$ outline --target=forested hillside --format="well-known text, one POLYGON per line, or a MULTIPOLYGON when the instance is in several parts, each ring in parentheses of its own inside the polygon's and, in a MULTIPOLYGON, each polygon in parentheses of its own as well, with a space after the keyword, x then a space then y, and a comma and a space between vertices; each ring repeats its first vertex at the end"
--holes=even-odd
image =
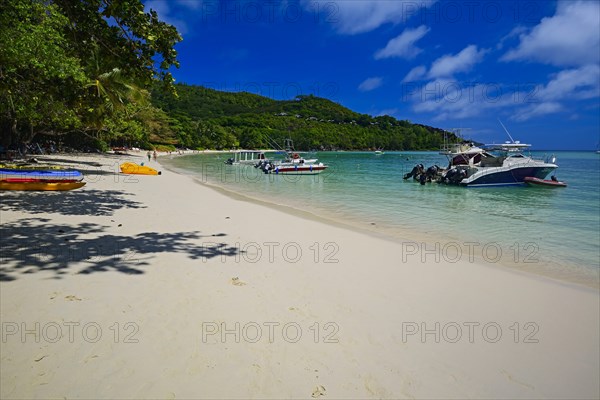
POLYGON ((158 90, 152 93, 152 104, 166 112, 170 119, 170 127, 175 132, 180 145, 192 148, 265 148, 272 147, 272 142, 283 143, 284 138, 292 138, 298 149, 307 150, 311 149, 326 150, 338 149, 359 150, 382 148, 389 150, 407 150, 438 149, 443 139, 443 130, 411 123, 388 116, 373 117, 369 115, 357 113, 329 100, 313 96, 297 96, 294 100, 279 101, 246 92, 236 93, 218 91, 204 87, 178 84, 176 88, 177 96, 158 90))

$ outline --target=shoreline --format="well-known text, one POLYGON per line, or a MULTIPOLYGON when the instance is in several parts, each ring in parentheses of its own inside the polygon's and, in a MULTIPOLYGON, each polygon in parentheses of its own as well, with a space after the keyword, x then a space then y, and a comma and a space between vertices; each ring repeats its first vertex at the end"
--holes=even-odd
MULTIPOLYGON (((413 244, 417 247, 415 255, 427 258, 427 249, 431 249, 431 244, 436 249, 435 253, 443 253, 442 248, 450 244, 459 256, 457 262, 474 260, 478 263, 489 263, 514 272, 527 274, 549 279, 560 283, 585 287, 600 292, 600 280, 597 272, 579 265, 562 263, 556 264, 550 269, 544 267, 544 261, 538 261, 528 264, 520 261, 514 262, 510 256, 504 256, 508 253, 509 246, 502 246, 503 255, 500 259, 490 262, 481 251, 476 251, 464 243, 471 243, 465 239, 455 238, 449 239, 433 231, 423 231, 417 226, 412 226, 400 228, 381 227, 374 228, 368 225, 367 221, 350 216, 351 220, 341 221, 340 216, 322 209, 299 208, 293 205, 262 199, 237 191, 231 187, 196 177, 193 172, 169 165, 169 160, 180 155, 172 155, 163 166, 173 172, 190 177, 199 184, 213 189, 233 199, 246 201, 282 211, 295 216, 327 224, 395 243, 407 242, 406 250, 410 252, 415 251, 413 244)), ((197 155, 202 153, 189 153, 186 155, 197 155)), ((445 258, 453 259, 453 255, 449 255, 445 258)), ((169 154, 164 154, 161 158, 166 158, 169 154)))
POLYGON ((4 337, 0 362, 0 398, 235 398, 595 398, 600 396, 597 378, 600 371, 600 308, 598 291, 529 274, 517 273, 490 263, 401 260, 401 244, 233 197, 164 167, 162 176, 129 176, 116 173, 113 167, 134 157, 77 156, 63 155, 85 166, 87 185, 78 191, 59 193, 1 192, 3 262, 0 268, 0 314, 4 337))

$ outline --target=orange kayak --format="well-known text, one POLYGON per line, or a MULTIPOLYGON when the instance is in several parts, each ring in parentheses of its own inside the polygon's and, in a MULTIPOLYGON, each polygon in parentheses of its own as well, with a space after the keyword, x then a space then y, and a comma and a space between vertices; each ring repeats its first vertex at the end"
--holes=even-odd
POLYGON ((0 190, 32 191, 66 191, 75 189, 83 187, 86 183, 84 182, 40 182, 42 181, 34 182, 11 182, 3 180, 4 181, 0 181, 0 190))

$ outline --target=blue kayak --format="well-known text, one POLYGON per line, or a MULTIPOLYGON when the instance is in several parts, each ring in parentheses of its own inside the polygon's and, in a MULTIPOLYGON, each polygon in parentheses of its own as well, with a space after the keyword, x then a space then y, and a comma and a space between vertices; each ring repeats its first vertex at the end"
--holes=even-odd
POLYGON ((13 179, 28 179, 51 180, 72 180, 78 181, 82 180, 84 176, 80 171, 74 170, 35 170, 13 169, 0 168, 0 180, 13 179))

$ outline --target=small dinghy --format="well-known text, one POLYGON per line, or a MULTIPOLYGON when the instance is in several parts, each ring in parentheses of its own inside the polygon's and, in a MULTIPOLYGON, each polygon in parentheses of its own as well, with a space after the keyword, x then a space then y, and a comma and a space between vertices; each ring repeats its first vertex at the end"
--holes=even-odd
POLYGON ((547 187, 565 187, 568 185, 564 182, 553 179, 549 180, 546 180, 534 177, 525 177, 524 182, 532 186, 547 187))

